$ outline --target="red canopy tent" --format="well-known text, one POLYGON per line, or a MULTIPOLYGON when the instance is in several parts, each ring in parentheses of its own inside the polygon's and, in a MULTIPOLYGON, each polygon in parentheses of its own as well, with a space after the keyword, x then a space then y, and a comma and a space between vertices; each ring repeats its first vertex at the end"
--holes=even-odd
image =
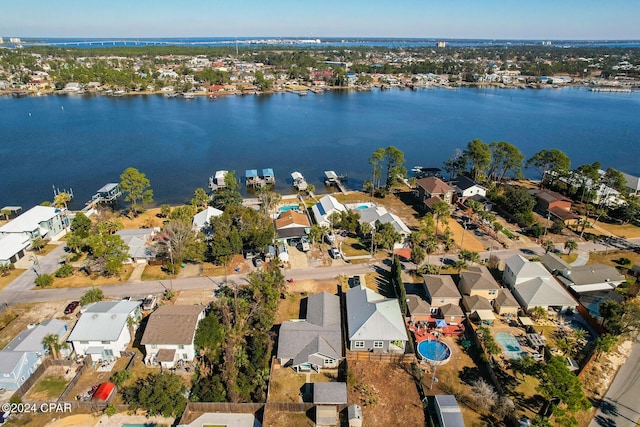
POLYGON ((107 382, 99 385, 99 386, 93 395, 91 400, 97 400, 108 401, 111 396, 115 390, 115 385, 111 382, 107 382))

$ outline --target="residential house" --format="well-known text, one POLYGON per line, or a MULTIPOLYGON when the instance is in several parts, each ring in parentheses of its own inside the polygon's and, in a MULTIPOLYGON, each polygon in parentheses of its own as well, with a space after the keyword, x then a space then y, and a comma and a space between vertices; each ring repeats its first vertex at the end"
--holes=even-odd
POLYGON ((306 214, 297 212, 294 210, 289 210, 280 214, 278 218, 274 221, 277 237, 280 240, 284 240, 292 238, 299 238, 307 235, 311 226, 309 219, 306 214))
POLYGON ((121 356, 122 352, 126 350, 132 338, 131 329, 135 329, 137 323, 141 317, 140 302, 136 301, 125 301, 109 302, 103 301, 91 305, 82 313, 67 340, 72 343, 76 356, 91 356, 93 361, 104 360, 113 360, 121 356))
POLYGON ((120 236, 129 249, 128 250, 129 260, 126 262, 135 264, 138 263, 146 263, 155 258, 156 256, 156 252, 153 238, 157 230, 153 228, 146 228, 144 229, 130 229, 120 230, 115 233, 116 235, 120 236))
POLYGON ((438 318, 445 320, 448 324, 452 325, 456 325, 460 323, 465 319, 465 315, 462 309, 459 304, 454 304, 450 303, 442 306, 437 309, 437 314, 438 318))
POLYGON ((140 343, 145 346, 145 364, 152 365, 159 364, 164 368, 174 368, 180 359, 185 362, 192 362, 195 355, 194 340, 196 331, 199 321, 205 317, 205 307, 201 305, 164 305, 155 310, 149 317, 140 343))
POLYGON ((466 176, 461 175, 452 180, 451 184, 453 187, 458 198, 464 200, 470 197, 476 196, 485 197, 487 192, 487 189, 466 176))
POLYGON ((521 306, 509 290, 505 288, 501 288, 498 293, 497 297, 493 302, 493 307, 495 312, 500 315, 514 317, 518 315, 521 306))
POLYGON ((11 234, 0 236, 0 264, 9 264, 14 263, 25 256, 27 248, 31 245, 31 238, 25 234, 17 233, 15 234, 11 234))
POLYGON ((409 294, 411 295, 407 295, 407 301, 408 317, 410 321, 414 323, 421 322, 425 322, 431 320, 431 307, 429 303, 423 299, 418 295, 409 294))
POLYGON ((563 271, 571 268, 570 264, 569 264, 555 254, 549 252, 544 254, 540 256, 540 261, 547 270, 554 275, 559 274, 563 271))
POLYGON ((533 192, 537 202, 537 208, 541 213, 562 220, 567 225, 576 225, 582 217, 571 212, 572 200, 556 192, 544 189, 533 192))
POLYGON ((435 409, 438 427, 464 427, 465 425, 460 408, 454 395, 435 395, 435 409))
POLYGON ((501 287, 495 280, 492 275, 486 267, 481 265, 477 265, 468 267, 467 271, 461 272, 459 286, 460 291, 463 295, 474 296, 481 296, 489 301, 493 301, 496 298, 501 287))
POLYGON ((382 224, 391 223, 395 231, 401 235, 403 240, 412 232, 410 230, 406 225, 397 215, 389 212, 383 206, 373 206, 356 210, 356 211, 360 216, 359 224, 368 223, 373 229, 378 222, 382 224))
POLYGON ((468 317, 472 316, 476 318, 481 321, 491 321, 495 319, 493 312, 493 307, 490 301, 482 296, 478 295, 469 296, 465 294, 462 298, 462 305, 468 317))
POLYGON ((397 299, 387 299, 361 284, 346 292, 346 307, 348 331, 347 335, 349 351, 371 351, 391 353, 404 353, 405 346, 408 338, 403 317, 401 312, 399 303, 397 299))
POLYGON ((16 390, 32 375, 40 364, 44 356, 48 351, 43 342, 44 337, 50 334, 58 335, 61 340, 65 334, 67 328, 65 322, 55 319, 49 319, 36 326, 30 327, 23 331, 0 351, 0 388, 4 388, 8 390, 16 390))
POLYGON ((433 209, 433 205, 439 201, 443 201, 450 205, 452 204, 453 200, 454 188, 450 186, 440 179, 436 177, 431 176, 424 178, 418 179, 416 183, 417 187, 418 199, 430 209, 433 209))
POLYGON ((640 195, 640 178, 626 173, 622 172, 623 177, 624 176, 626 183, 627 190, 630 196, 631 195, 640 195))
POLYGON ((67 223, 62 211, 54 207, 44 206, 35 206, 7 223, 0 227, 0 235, 23 234, 29 238, 33 239, 38 237, 55 239, 63 232, 67 223))
POLYGON ((9 390, 16 390, 31 376, 38 366, 39 356, 34 352, 12 351, 0 351, 0 387, 9 390))
POLYGON ((279 331, 277 357, 282 366, 290 366, 297 371, 315 370, 317 372, 324 368, 336 368, 342 358, 342 345, 340 297, 323 292, 307 297, 307 315, 305 320, 295 320, 283 322, 279 331))
POLYGON ((503 275, 503 281, 507 284, 513 295, 527 312, 535 307, 541 307, 546 309, 553 307, 562 310, 576 307, 577 303, 555 279, 540 262, 533 262, 528 260, 520 255, 514 255, 506 260, 503 275))
POLYGON ((345 212, 346 210, 345 206, 336 200, 333 196, 329 195, 324 195, 319 201, 319 202, 312 207, 312 213, 315 221, 317 225, 322 226, 331 226, 330 216, 335 212, 345 212))
POLYGON ((194 215, 192 222, 192 229, 195 231, 200 231, 208 235, 211 233, 211 218, 220 216, 224 212, 209 205, 207 208, 200 212, 194 215))
POLYGON ((624 276, 619 273, 614 267, 601 264, 591 264, 580 266, 571 266, 562 270, 558 278, 561 282, 575 293, 580 293, 596 291, 605 291, 614 289, 626 280, 624 276))
POLYGON ((437 313, 438 308, 448 304, 459 305, 461 301, 461 295, 452 278, 450 275, 423 275, 424 287, 428 302, 430 303, 432 313, 437 313))
POLYGON ((338 382, 322 382, 318 383, 313 383, 313 401, 316 410, 315 423, 316 426, 335 426, 340 425, 338 414, 340 410, 347 406, 347 387, 346 383, 338 382))

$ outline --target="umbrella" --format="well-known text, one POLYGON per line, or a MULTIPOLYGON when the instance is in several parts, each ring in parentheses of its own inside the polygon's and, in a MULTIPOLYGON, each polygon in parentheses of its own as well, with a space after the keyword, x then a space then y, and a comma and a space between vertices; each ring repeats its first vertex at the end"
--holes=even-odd
POLYGON ((447 325, 446 321, 442 319, 436 319, 436 327, 441 328, 446 327, 447 325))

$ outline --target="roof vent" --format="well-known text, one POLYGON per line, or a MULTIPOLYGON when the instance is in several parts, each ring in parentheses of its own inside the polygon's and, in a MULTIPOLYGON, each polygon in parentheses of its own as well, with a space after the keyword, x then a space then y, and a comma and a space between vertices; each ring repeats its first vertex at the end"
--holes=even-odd
POLYGON ((116 319, 117 316, 114 314, 112 314, 111 319, 116 319))
POLYGON ((98 314, 93 314, 92 318, 95 319, 99 318, 98 317, 98 314))

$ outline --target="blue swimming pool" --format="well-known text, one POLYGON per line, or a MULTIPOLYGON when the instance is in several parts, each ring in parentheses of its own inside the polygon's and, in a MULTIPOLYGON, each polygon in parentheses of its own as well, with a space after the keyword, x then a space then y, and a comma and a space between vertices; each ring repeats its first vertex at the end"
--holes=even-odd
POLYGON ((279 212, 286 212, 292 210, 297 210, 299 209, 299 205, 283 205, 285 206, 281 206, 278 208, 279 212))
POLYGON ((448 362, 451 356, 451 350, 448 345, 443 342, 439 340, 431 339, 427 339, 419 343, 417 349, 419 354, 425 359, 433 363, 439 364, 443 364, 448 362))
POLYGON ((527 354, 522 348, 516 337, 512 334, 508 332, 497 332, 495 335, 495 339, 499 344, 502 348, 505 355, 511 359, 517 359, 521 358, 525 354, 527 354))

